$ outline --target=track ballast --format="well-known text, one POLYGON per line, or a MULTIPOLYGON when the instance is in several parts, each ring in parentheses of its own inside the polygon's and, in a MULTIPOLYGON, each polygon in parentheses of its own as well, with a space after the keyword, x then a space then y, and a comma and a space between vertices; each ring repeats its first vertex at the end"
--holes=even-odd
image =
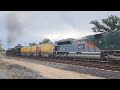
MULTIPOLYGON (((69 64, 82 66, 87 67, 91 67, 95 68, 108 70, 115 71, 120 71, 120 66, 116 65, 118 66, 112 65, 107 64, 107 62, 96 62, 92 61, 82 60, 83 59, 79 60, 75 61, 76 60, 72 61, 74 60, 66 60, 56 59, 42 58, 28 57, 13 57, 16 58, 23 58, 32 59, 44 61, 53 62, 58 63, 69 64)), ((8 55, 7 58, 10 58, 8 55)))

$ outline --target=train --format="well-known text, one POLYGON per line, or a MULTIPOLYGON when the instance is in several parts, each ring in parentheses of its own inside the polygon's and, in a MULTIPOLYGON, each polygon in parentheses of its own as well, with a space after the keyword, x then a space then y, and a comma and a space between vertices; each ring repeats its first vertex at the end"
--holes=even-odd
POLYGON ((72 38, 64 39, 56 41, 55 42, 54 44, 50 43, 41 44, 33 46, 15 46, 15 48, 10 48, 6 51, 6 55, 9 56, 15 56, 32 57, 53 58, 57 58, 62 59, 60 58, 66 59, 70 59, 75 60, 84 59, 95 60, 99 60, 103 61, 107 59, 106 56, 109 55, 120 56, 120 33, 119 31, 115 31, 113 32, 108 32, 97 34, 86 36, 80 39, 74 39, 72 38))

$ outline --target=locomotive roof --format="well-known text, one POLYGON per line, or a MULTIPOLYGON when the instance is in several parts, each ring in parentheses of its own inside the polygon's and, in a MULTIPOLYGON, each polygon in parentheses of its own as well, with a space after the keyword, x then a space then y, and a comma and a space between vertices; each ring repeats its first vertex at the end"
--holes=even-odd
POLYGON ((77 40, 73 38, 69 38, 67 39, 63 39, 55 42, 61 42, 70 41, 77 40))
POLYGON ((71 44, 73 40, 77 40, 76 39, 70 38, 66 39, 63 39, 55 42, 59 45, 70 44, 71 44))

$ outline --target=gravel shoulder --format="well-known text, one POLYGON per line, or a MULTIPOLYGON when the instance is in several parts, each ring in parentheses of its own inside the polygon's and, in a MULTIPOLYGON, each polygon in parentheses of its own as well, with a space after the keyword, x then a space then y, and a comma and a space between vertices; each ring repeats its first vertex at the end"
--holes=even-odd
POLYGON ((120 72, 116 72, 112 71, 102 70, 90 67, 89 68, 87 67, 80 66, 76 65, 64 64, 52 62, 36 60, 20 58, 16 58, 8 59, 4 57, 2 58, 2 62, 3 60, 9 62, 9 64, 12 64, 14 68, 11 69, 11 72, 14 72, 14 75, 16 72, 16 77, 17 75, 19 79, 20 78, 34 78, 39 77, 44 79, 46 77, 50 79, 50 78, 59 79, 120 79, 120 72), (22 73, 26 73, 26 72, 28 73, 28 70, 27 71, 19 69, 21 67, 23 67, 28 69, 34 71, 37 75, 34 76, 34 73, 33 76, 31 76, 33 77, 29 76, 33 74, 24 74, 22 73), (16 71, 15 67, 17 65, 19 65, 16 67, 19 67, 16 71), (23 75, 23 76, 18 76, 20 75, 22 74, 23 75), (41 76, 36 76, 39 75, 41 76), (15 64, 15 66, 13 65, 15 64))
POLYGON ((34 63, 32 62, 19 60, 17 59, 18 60, 13 59, 9 59, 3 58, 2 61, 5 62, 10 63, 8 64, 13 64, 18 65, 29 68, 29 69, 39 73, 38 75, 42 75, 44 77, 51 79, 103 79, 103 78, 95 76, 93 76, 89 74, 85 74, 71 71, 65 70, 63 70, 56 68, 45 65, 39 63, 38 65, 38 63, 34 63))
POLYGON ((17 60, 22 61, 29 62, 33 63, 34 61, 34 63, 43 65, 55 68, 62 70, 65 70, 72 71, 84 74, 88 74, 93 76, 97 76, 102 78, 111 79, 120 79, 120 72, 116 72, 112 71, 102 70, 90 67, 89 68, 87 67, 80 66, 76 65, 64 64, 52 62, 43 61, 37 60, 28 59, 20 58, 17 60))
MULTIPOLYGON (((23 66, 16 64, 12 64, 2 61, 3 59, 7 59, 5 58, 0 56, 1 57, 0 60, 0 79, 48 79, 46 78, 41 75, 39 74, 41 73, 39 73, 24 66, 23 66)), ((7 60, 9 60, 8 58, 7 60)))
POLYGON ((48 79, 46 78, 41 75, 39 74, 41 73, 39 73, 24 66, 23 66, 16 64, 12 64, 0 62, 0 79, 48 79))
POLYGON ((0 61, 0 79, 10 79, 12 78, 8 75, 7 71, 7 67, 6 64, 0 61))
POLYGON ((39 72, 36 72, 26 67, 20 65, 14 64, 10 65, 7 66, 9 75, 10 75, 15 79, 48 79, 46 78, 41 75, 37 73, 39 72))

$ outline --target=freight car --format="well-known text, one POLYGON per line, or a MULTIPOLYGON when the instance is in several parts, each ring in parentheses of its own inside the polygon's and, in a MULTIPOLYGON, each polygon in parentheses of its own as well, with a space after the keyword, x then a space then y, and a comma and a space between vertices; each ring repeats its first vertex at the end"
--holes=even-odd
MULTIPOLYGON (((55 41, 55 44, 43 44, 30 47, 31 46, 23 47, 19 47, 19 51, 17 47, 17 55, 20 54, 18 55, 25 56, 40 57, 57 58, 61 58, 78 59, 82 58, 85 59, 85 58, 95 60, 106 60, 106 56, 110 54, 111 55, 120 55, 120 32, 116 31, 114 32, 108 32, 99 34, 91 35, 87 36, 77 40, 72 38, 65 39, 57 41, 55 41)), ((13 49, 14 54, 16 49, 16 47, 15 50, 13 49)), ((14 55, 16 55, 15 53, 14 55)))
POLYGON ((52 44, 43 44, 39 45, 33 46, 22 47, 20 52, 21 52, 22 57, 23 56, 27 56, 40 57, 52 57, 52 56, 54 49, 54 45, 52 44))

